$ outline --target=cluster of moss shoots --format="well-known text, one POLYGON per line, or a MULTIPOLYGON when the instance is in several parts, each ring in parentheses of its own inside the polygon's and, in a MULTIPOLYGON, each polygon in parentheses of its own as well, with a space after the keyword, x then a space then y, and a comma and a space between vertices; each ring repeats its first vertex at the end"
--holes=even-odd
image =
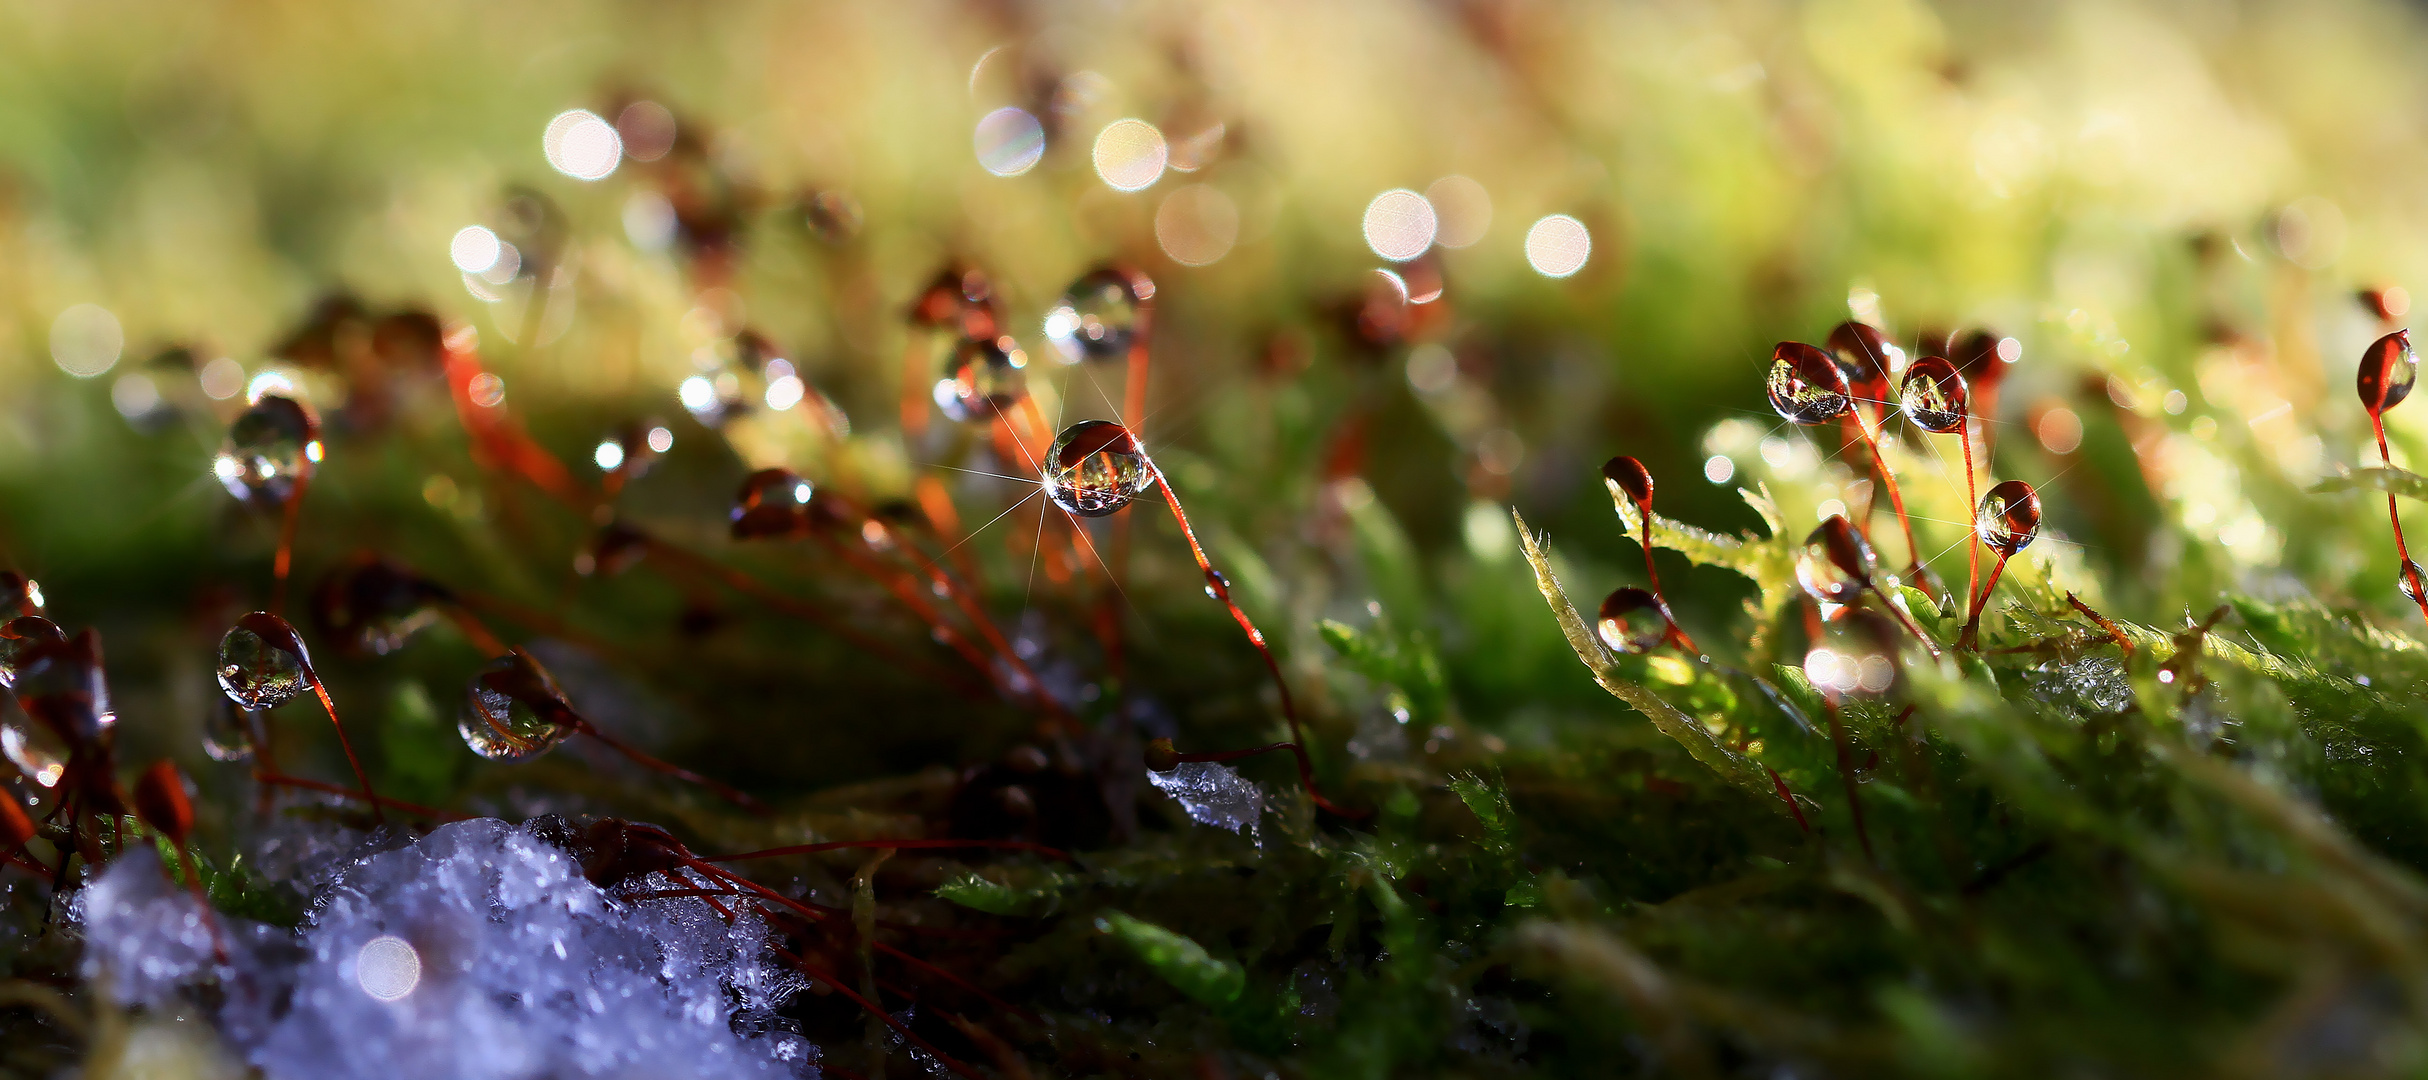
MULTIPOLYGON (((601 524, 578 561, 588 573, 656 572, 724 587, 964 693, 1016 704, 1035 716, 1034 744, 962 776, 952 801, 999 812, 951 815, 928 834, 779 843, 731 855, 700 855, 666 827, 596 817, 570 839, 590 880, 628 897, 694 897, 727 918, 754 912, 817 991, 800 1010, 867 1020, 861 1056, 829 1056, 840 1075, 874 1075, 912 1049, 961 1077, 1024 1075, 1034 1058, 1080 1073, 1625 1070, 1721 1076, 1767 1063, 1826 1070, 2042 1074, 2062 1068, 2189 1071, 2243 1062, 2372 1070, 2428 1061, 2428 917, 2428 807, 2411 788, 2424 742, 2415 702, 2428 669, 2417 646, 2328 611, 2237 600, 2172 627, 2139 624, 2037 588, 1985 623, 2009 562, 2040 535, 2040 494, 2014 479, 1975 495, 1976 403, 2013 359, 1978 332, 1911 362, 1868 324, 1776 347, 1765 384, 1772 407, 1794 425, 1839 429, 1888 493, 1908 562, 1885 571, 1861 521, 1834 515, 1798 542, 1761 494, 1747 493, 1771 535, 1720 536, 1657 515, 1651 472, 1628 456, 1602 470, 1620 520, 1643 549, 1648 587, 1618 588, 1588 617, 1561 588, 1542 540, 1516 520, 1537 585, 1584 667, 1657 734, 1549 753, 1474 756, 1479 772, 1416 781, 1353 768, 1302 719, 1287 677, 1136 431, 1107 419, 1047 432, 983 277, 955 269, 919 297, 912 320, 950 340, 944 372, 908 363, 905 428, 942 416, 983 430, 1001 460, 1022 461, 1117 594, 1140 498, 1163 502, 1205 583, 1271 676, 1280 739, 1234 751, 1127 742, 1078 718, 997 626, 942 485, 922 486, 919 514, 888 513, 778 468, 749 475, 729 517, 735 541, 817 543, 927 628, 936 649, 873 637, 849 620, 619 518, 615 495, 653 456, 639 429, 620 437, 603 485, 584 487, 489 393, 475 334, 430 322, 427 334, 478 462, 601 524), (1286 753, 1296 775, 1254 840, 1212 830, 1058 831, 1038 777, 1059 771, 1090 798, 1119 800, 1122 775, 1286 753), (1962 594, 1930 573, 1880 442, 1892 417, 1960 443, 1973 518, 1962 594), (1801 661, 1740 670, 1705 654, 1675 619, 1652 557, 1657 547, 1745 576, 1756 586, 1754 654, 1801 661), (813 903, 734 867, 839 854, 931 861, 918 894, 878 899, 872 862, 853 906, 813 903), (915 922, 886 915, 938 895, 953 906, 915 922)), ((171 873, 233 915, 269 917, 197 844, 188 781, 165 760, 122 782, 98 636, 52 624, 31 580, 1 580, 0 675, 16 699, 0 742, 43 797, 38 817, 0 799, 0 859, 58 892, 146 832, 176 857, 171 873)), ((228 491, 281 522, 269 605, 228 629, 215 664, 266 812, 274 791, 301 792, 356 826, 412 829, 459 815, 377 792, 285 606, 298 514, 325 450, 308 406, 268 393, 237 417, 213 468, 228 491), (353 766, 350 784, 289 775, 276 763, 263 711, 310 694, 353 766)), ((534 654, 507 639, 549 632, 548 618, 450 587, 386 557, 345 560, 309 600, 318 634, 349 654, 386 655, 441 621, 494 658, 466 682, 457 731, 480 758, 517 762, 583 737, 763 824, 783 808, 642 750, 586 718, 534 654)), ((1125 365, 1127 416, 1142 415, 1155 285, 1135 269, 1110 265, 1079 280, 1045 324, 1069 362, 1125 365)), ((1407 699, 1447 697, 1428 645, 1327 625, 1342 662, 1407 699)), ((2364 356, 2358 390, 2386 453, 2382 416, 2415 386, 2417 359, 2399 331, 2364 356)), ((1111 684, 1121 679, 1123 619, 1116 603, 1098 628, 1111 684)), ((2428 613, 2428 591, 2395 520, 2401 588, 2428 613)), ((2389 495, 2422 487, 2390 460, 2362 475, 2389 495)))

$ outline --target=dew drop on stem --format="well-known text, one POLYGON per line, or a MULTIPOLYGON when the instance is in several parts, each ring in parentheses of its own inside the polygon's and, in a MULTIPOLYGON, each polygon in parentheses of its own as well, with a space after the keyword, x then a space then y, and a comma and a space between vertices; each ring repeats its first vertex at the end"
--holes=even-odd
POLYGON ((1146 303, 1155 295, 1155 284, 1144 275, 1114 266, 1092 270, 1073 283, 1055 308, 1044 316, 1043 330, 1064 363, 1075 364, 1085 361, 1113 361, 1126 359, 1137 339, 1146 303))
POLYGON ((1623 654, 1641 655, 1661 646, 1668 638, 1669 619, 1658 598, 1645 589, 1630 586, 1616 589, 1602 601, 1598 614, 1597 629, 1601 640, 1610 648, 1623 654))
POLYGON ((1976 525, 1983 543, 1999 553, 2002 558, 2010 557, 2035 541, 2041 524, 2042 510, 2039 498, 2034 488, 2022 480, 2009 480, 1996 485, 1983 498, 1976 515, 1976 525))
POLYGON ((1154 470, 1127 428, 1109 421, 1088 419, 1065 429, 1047 452, 1043 479, 1046 492, 1061 509, 1080 517, 1101 517, 1116 513, 1154 482, 1154 470))
POLYGON ((1821 602, 1842 605, 1852 604, 1871 586, 1877 572, 1877 555, 1858 529, 1841 516, 1832 515, 1811 533, 1796 553, 1796 570, 1799 583, 1810 596, 1821 602))
POLYGON ((1943 434, 1959 432, 1965 424, 1969 405, 1968 383, 1952 362, 1938 356, 1924 356, 1909 366, 1900 384, 1899 405, 1908 419, 1926 431, 1943 434))
POLYGON ((213 472, 229 492, 241 501, 268 509, 283 509, 310 476, 321 454, 316 421, 305 407, 289 397, 266 394, 237 417, 213 463, 213 472))
POLYGON ((220 642, 217 675, 219 685, 231 701, 247 710, 262 710, 277 706, 312 689, 315 681, 306 648, 289 622, 266 612, 253 612, 241 617, 220 642))
POLYGON ((1781 342, 1776 346, 1765 384, 1770 403, 1780 416, 1792 422, 1808 426, 1826 423, 1847 413, 1852 407, 1852 393, 1843 371, 1830 355, 1817 347, 1799 342, 1781 342))

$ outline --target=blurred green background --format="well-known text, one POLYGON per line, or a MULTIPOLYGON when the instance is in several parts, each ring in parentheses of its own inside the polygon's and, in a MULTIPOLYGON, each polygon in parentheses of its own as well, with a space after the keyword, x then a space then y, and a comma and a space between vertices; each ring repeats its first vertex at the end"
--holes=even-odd
MULTIPOLYGON (((128 764, 172 755, 196 772, 208 830, 242 815, 244 771, 203 758, 213 642, 267 594, 274 525, 218 488, 209 465, 249 381, 284 380, 323 412, 330 456, 304 505, 298 595, 355 551, 376 550, 525 615, 497 619, 510 638, 571 641, 549 661, 601 725, 752 790, 832 808, 926 789, 1030 736, 1032 717, 1003 702, 970 702, 726 589, 574 571, 596 524, 476 465, 437 375, 370 348, 369 317, 416 308, 476 332, 516 420, 591 485, 595 446, 622 425, 665 426, 672 450, 619 498, 622 518, 912 646, 926 631, 832 559, 724 538, 730 495, 748 469, 781 464, 869 505, 910 498, 922 476, 950 489, 993 616, 1102 718, 1092 569, 1041 557, 1024 467, 919 405, 904 431, 902 389, 931 379, 936 345, 905 316, 946 266, 986 272, 1052 422, 1114 415, 1120 369, 1056 364, 1040 319, 1080 272, 1125 259, 1156 280, 1153 386, 1138 429, 1304 697, 1325 769, 1379 799, 1503 760, 1560 781, 1642 775, 1625 794, 1515 784, 1541 861, 1651 900, 1709 880, 1781 825, 1744 808, 1687 813, 1658 798, 1646 744, 1680 758, 1591 683, 1536 594, 1506 510, 1548 530, 1580 601, 1643 577, 1595 471, 1622 452, 1652 467, 1663 514, 1724 532, 1759 527, 1737 488, 1768 488, 1790 533, 1870 498, 1831 438, 1782 427, 1759 391, 1772 345, 1861 317, 1917 355, 1967 328, 2013 338, 1982 472, 2040 484, 2051 526, 2009 580, 2075 591, 2117 617, 2170 627, 2229 593, 2334 609, 2372 649, 2409 655, 2413 633, 2374 496, 2305 492, 2375 452, 2349 388, 2362 347, 2397 324, 2428 275, 2428 26, 2417 6, 2344 0, 2227 3, 1589 2, 1284 3, 123 3, 0 5, 0 555, 40 580, 61 624, 103 630, 128 764), (736 351, 752 330, 850 418, 846 439, 782 410, 704 425, 679 398, 685 380, 729 374, 754 399, 768 376, 736 351), (618 127, 627 157, 590 160, 552 167, 547 131, 572 109, 618 127), (1105 131, 1128 119, 1160 131, 1166 166, 1133 183, 1105 131), (1333 618, 1402 650, 1373 665, 1340 660, 1317 634, 1333 618), (523 270, 482 279, 462 240, 476 226, 517 244, 523 270), (1395 190, 1433 211, 1413 250, 1374 207, 1395 190), (1008 108, 1038 125, 1034 162, 995 138, 1008 108), (1559 228, 1591 237, 1582 267, 1556 266, 1559 228), (1431 649, 1439 677, 1392 677, 1431 649)), ((578 748, 515 767, 475 762, 447 728, 478 651, 446 627, 387 659, 322 658, 386 791, 489 813, 598 808, 713 825, 702 801, 578 748)), ((1138 517, 1134 573, 1120 596, 1144 727, 1205 748, 1262 743, 1277 729, 1263 677, 1160 511, 1138 517)), ((1889 448, 1938 575, 1963 578, 1964 484, 1948 445, 1900 431, 1889 448)), ((1660 552, 1662 578, 1686 625, 1722 661, 1756 663, 1747 579, 1660 552)), ((335 744, 304 703, 277 714, 296 772, 343 777, 335 744)), ((2428 408, 2390 414, 2397 463, 2428 452, 2428 408)), ((1830 964, 1817 949, 1791 973, 1809 1006, 1830 964)), ((1884 511, 1873 534, 1890 563, 1906 561, 1884 511)), ((1284 789, 1288 767, 1263 760, 1249 774, 1284 789)))

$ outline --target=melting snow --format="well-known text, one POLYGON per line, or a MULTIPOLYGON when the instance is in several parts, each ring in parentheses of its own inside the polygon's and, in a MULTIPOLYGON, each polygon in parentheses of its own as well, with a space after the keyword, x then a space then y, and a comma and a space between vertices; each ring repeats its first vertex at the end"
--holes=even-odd
POLYGON ((140 848, 112 865, 80 898, 88 975, 109 979, 122 1000, 156 1006, 215 978, 218 1026, 232 1050, 272 1078, 422 1077, 479 1080, 551 1077, 814 1077, 817 1051, 774 1011, 803 981, 768 958, 765 926, 748 918, 729 926, 696 898, 620 902, 585 880, 573 856, 524 828, 485 818, 443 826, 414 844, 370 855, 340 870, 317 897, 308 923, 298 932, 222 919, 216 932, 193 897, 168 880, 156 858, 140 848))

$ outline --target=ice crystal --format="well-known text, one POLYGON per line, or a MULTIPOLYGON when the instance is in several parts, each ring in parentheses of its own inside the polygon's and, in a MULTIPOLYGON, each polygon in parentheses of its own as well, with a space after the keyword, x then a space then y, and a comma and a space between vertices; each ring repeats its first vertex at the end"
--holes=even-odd
POLYGON ((802 981, 768 960, 765 926, 748 917, 729 926, 698 899, 618 900, 585 880, 574 857, 526 828, 485 818, 443 826, 414 844, 369 855, 342 869, 315 899, 313 916, 298 933, 206 915, 146 851, 120 860, 87 891, 79 907, 88 939, 87 970, 132 1002, 158 1005, 207 980, 219 983, 219 1025, 232 1050, 271 1078, 439 1076, 468 1079, 537 1077, 778 1077, 814 1075, 815 1051, 774 1010, 802 981))
POLYGON ((1179 802, 1193 820, 1237 832, 1257 822, 1263 810, 1262 793, 1256 786, 1227 765, 1208 762, 1184 762, 1168 772, 1149 772, 1149 777, 1155 786, 1179 802))

